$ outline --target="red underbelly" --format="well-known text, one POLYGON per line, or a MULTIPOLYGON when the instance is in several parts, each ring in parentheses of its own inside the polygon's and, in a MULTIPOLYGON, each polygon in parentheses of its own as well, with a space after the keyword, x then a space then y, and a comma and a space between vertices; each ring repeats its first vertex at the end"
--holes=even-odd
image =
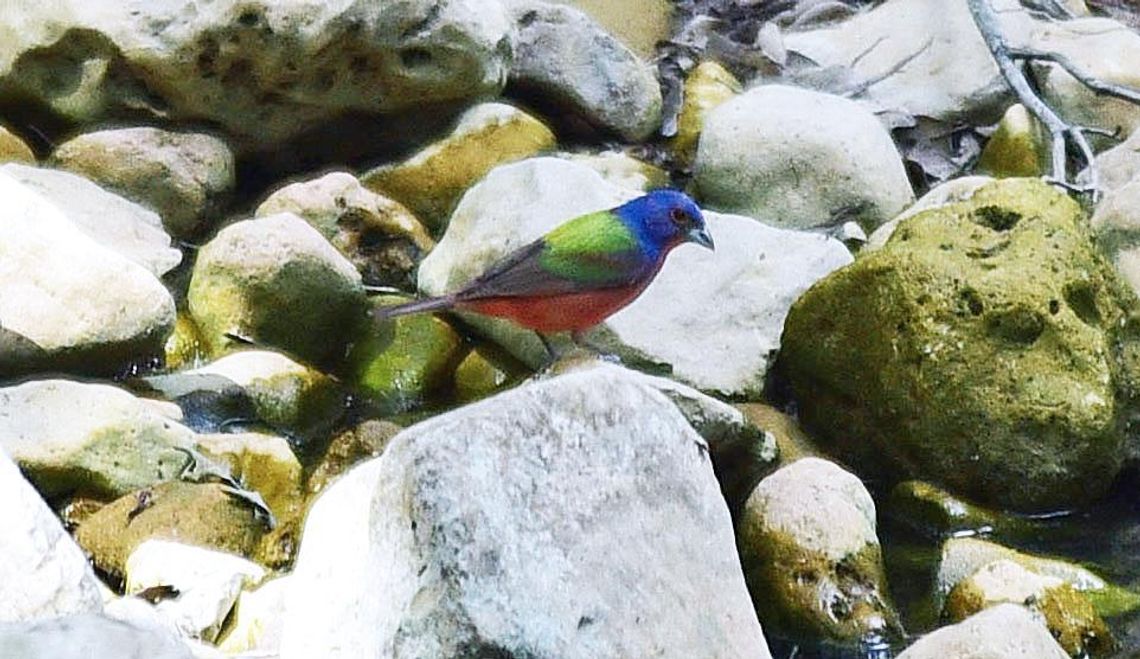
POLYGON ((456 304, 457 308, 497 317, 506 318, 526 328, 545 333, 585 330, 597 324, 613 313, 625 306, 640 294, 645 286, 636 286, 548 296, 520 297, 494 297, 467 301, 456 304))

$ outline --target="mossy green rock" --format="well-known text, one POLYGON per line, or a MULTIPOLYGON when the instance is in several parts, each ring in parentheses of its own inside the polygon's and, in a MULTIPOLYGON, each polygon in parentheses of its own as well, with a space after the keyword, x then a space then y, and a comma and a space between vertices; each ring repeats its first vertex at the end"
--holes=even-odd
POLYGON ((880 546, 876 535, 874 502, 858 478, 826 460, 806 456, 764 478, 749 496, 737 530, 742 566, 756 610, 768 633, 808 642, 825 641, 853 646, 870 633, 893 637, 902 631, 889 596, 880 546))
POLYGON ((1106 491, 1120 466, 1124 410, 1117 395, 1131 396, 1125 361, 1134 359, 1132 300, 1108 263, 1094 250, 1077 204, 1037 179, 1006 179, 981 188, 967 201, 931 209, 905 220, 883 247, 819 282, 794 304, 785 324, 782 359, 809 433, 867 477, 894 480, 917 478, 933 481, 965 496, 1025 511, 1087 503, 1106 491))
POLYGON ((259 511, 243 499, 228 493, 226 486, 214 483, 200 484, 177 481, 169 481, 127 495, 104 507, 85 520, 76 531, 76 540, 91 556, 96 567, 110 575, 125 575, 126 560, 138 545, 150 538, 162 538, 252 557, 265 533, 269 531, 259 511))
POLYGON ((462 403, 471 402, 488 396, 518 382, 529 370, 522 364, 503 351, 491 345, 481 345, 471 350, 457 366, 454 376, 455 399, 462 403))
POLYGON ((1050 165, 1050 139, 1048 133, 1023 105, 1015 104, 1007 110, 997 128, 986 144, 979 158, 977 171, 998 177, 1039 176, 1047 172, 1050 165))
MULTIPOLYGON (((368 331, 355 345, 348 356, 347 367, 351 379, 375 404, 382 413, 392 414, 405 411, 430 399, 448 388, 456 366, 462 357, 463 339, 447 322, 431 314, 414 314, 371 325, 368 331)), ((375 299, 376 306, 390 305, 404 300, 398 297, 386 296, 375 299)))
POLYGON ((1030 517, 1016 515, 996 509, 984 507, 959 497, 935 485, 922 481, 913 480, 900 483, 893 488, 886 503, 887 515, 929 536, 941 538, 959 534, 974 533, 992 534, 1005 538, 1028 538, 1042 533, 1045 527, 1030 517))
POLYGON ((429 228, 441 232, 458 199, 468 188, 496 166, 536 155, 555 146, 555 137, 552 131, 539 120, 512 106, 500 103, 484 103, 471 108, 460 119, 452 133, 400 163, 381 166, 362 175, 361 180, 364 186, 378 193, 389 195, 408 206, 429 228))
POLYGON ((164 348, 166 368, 172 371, 196 366, 205 359, 205 348, 200 334, 194 322, 189 313, 183 310, 178 312, 172 333, 167 338, 164 348))
POLYGON ((363 321, 366 299, 359 272, 315 229, 297 215, 284 213, 267 217, 238 222, 225 228, 199 251, 187 295, 188 307, 211 357, 220 357, 245 340, 282 349, 309 363, 322 364, 342 357, 345 344, 363 321))

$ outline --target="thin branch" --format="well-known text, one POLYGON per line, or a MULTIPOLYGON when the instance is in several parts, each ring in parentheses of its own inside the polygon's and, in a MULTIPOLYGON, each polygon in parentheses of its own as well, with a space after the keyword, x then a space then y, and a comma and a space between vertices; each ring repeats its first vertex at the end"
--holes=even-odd
POLYGON ((1042 100, 1032 88, 1022 68, 1016 61, 1002 34, 997 14, 988 0, 967 0, 970 11, 979 30, 1001 73, 1020 101, 1049 131, 1051 139, 1052 180, 1068 189, 1072 189, 1067 172, 1067 144, 1070 139, 1085 162, 1088 174, 1088 188, 1092 191, 1094 202, 1098 195, 1099 179, 1093 159, 1093 154, 1083 127, 1067 123, 1042 100))
POLYGON ((1099 95, 1111 96, 1135 103, 1140 104, 1140 91, 1129 87, 1115 84, 1097 78, 1082 68, 1065 55, 1058 53, 1046 52, 1024 49, 1010 49, 1009 54, 1014 60, 1031 61, 1047 61, 1055 63, 1084 85, 1099 95))

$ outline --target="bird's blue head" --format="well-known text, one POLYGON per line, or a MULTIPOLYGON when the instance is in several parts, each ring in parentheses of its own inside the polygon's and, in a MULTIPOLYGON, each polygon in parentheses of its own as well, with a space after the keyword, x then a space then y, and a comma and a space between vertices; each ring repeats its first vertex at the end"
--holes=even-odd
POLYGON ((714 250, 713 240, 707 229, 704 217, 696 203, 688 195, 675 190, 659 189, 628 202, 616 209, 616 213, 637 235, 643 246, 650 247, 655 251, 666 251, 685 242, 692 242, 714 250))

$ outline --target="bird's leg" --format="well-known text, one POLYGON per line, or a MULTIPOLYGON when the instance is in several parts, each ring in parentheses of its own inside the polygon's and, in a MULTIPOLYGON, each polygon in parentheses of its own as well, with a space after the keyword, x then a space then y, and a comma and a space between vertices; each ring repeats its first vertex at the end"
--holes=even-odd
POLYGON ((571 333, 572 341, 581 348, 597 355, 597 357, 603 361, 620 364, 621 360, 618 356, 607 352, 602 348, 594 344, 588 340, 586 331, 580 330, 576 330, 571 333))
POLYGON ((547 353, 550 364, 558 360, 559 355, 550 341, 542 332, 535 332, 536 336, 538 337, 547 353))

